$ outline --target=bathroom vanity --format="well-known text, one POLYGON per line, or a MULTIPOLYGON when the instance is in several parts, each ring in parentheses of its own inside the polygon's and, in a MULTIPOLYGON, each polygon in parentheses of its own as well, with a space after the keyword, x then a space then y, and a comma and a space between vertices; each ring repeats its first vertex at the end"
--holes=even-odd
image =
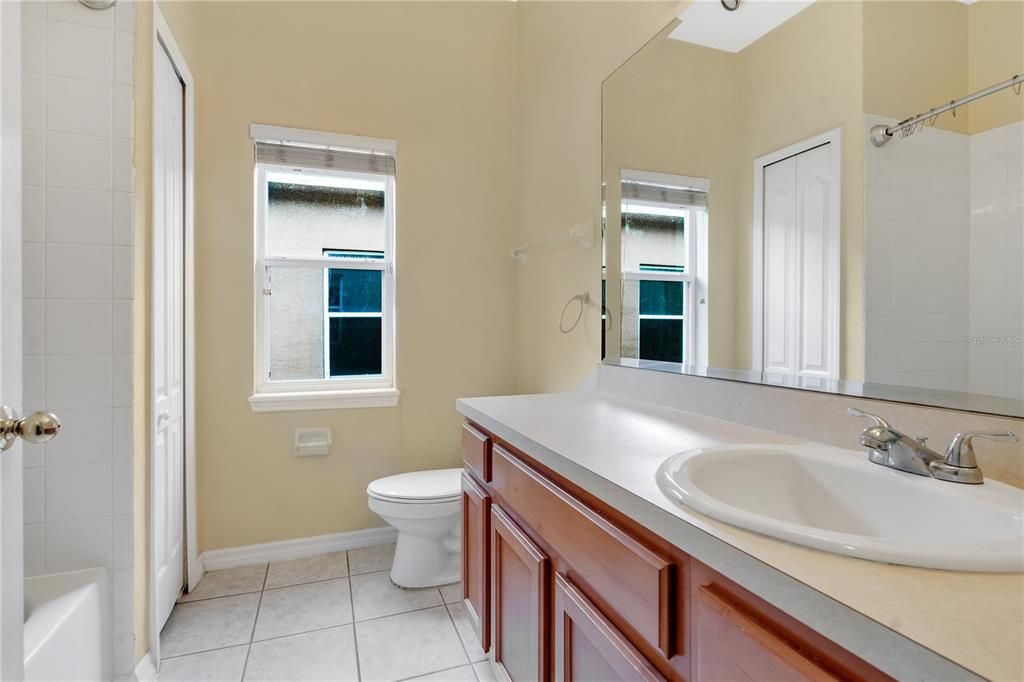
POLYGON ((866 561, 800 547, 724 524, 669 500, 655 484, 658 465, 673 453, 695 447, 757 442, 796 446, 807 441, 599 392, 459 400, 458 409, 468 420, 463 427, 463 587, 466 606, 496 670, 514 680, 933 679, 1020 678, 1022 575, 938 571, 866 561))

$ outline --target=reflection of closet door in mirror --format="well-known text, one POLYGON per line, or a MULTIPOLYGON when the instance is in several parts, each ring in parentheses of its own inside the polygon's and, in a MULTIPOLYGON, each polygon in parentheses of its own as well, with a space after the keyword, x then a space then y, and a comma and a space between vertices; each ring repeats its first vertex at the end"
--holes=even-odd
POLYGON ((774 374, 826 379, 839 379, 839 165, 838 130, 834 140, 824 136, 794 146, 755 161, 755 207, 763 208, 754 220, 754 316, 753 363, 755 369, 774 374))

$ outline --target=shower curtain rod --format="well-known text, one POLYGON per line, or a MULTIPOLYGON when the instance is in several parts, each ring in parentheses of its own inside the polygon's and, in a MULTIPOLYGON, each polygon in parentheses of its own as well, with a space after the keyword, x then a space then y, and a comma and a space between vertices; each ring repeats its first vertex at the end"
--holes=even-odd
POLYGON ((1022 83, 1024 83, 1024 75, 1015 75, 1010 79, 974 93, 960 99, 904 120, 892 126, 881 124, 873 126, 870 131, 870 138, 875 147, 880 147, 887 143, 898 132, 909 130, 904 136, 908 136, 916 132, 916 127, 926 121, 934 119, 941 114, 951 110, 955 110, 960 107, 992 94, 1011 87, 1016 88, 1019 96, 1022 83))

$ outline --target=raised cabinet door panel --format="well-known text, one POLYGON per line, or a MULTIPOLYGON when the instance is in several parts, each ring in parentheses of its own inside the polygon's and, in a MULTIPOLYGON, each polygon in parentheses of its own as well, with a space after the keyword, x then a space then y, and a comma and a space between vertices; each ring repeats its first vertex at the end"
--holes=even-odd
POLYGON ((657 682, 665 679, 626 639, 602 613, 562 574, 556 572, 554 583, 555 660, 555 677, 560 682, 627 682, 657 682))
POLYGON ((490 519, 491 497, 464 471, 462 478, 462 578, 463 595, 468 614, 479 639, 482 648, 486 653, 490 648, 490 580, 489 572, 490 558, 490 519))
POLYGON ((699 682, 725 681, 732 682, 763 680, 779 681, 834 680, 838 679, 770 630, 713 586, 701 586, 697 591, 694 607, 694 678, 699 682))
POLYGON ((489 483, 491 479, 491 438, 469 424, 463 424, 461 442, 464 465, 472 471, 485 483, 489 483))
POLYGON ((514 682, 547 680, 549 631, 548 599, 550 560, 502 510, 497 504, 491 507, 492 591, 492 608, 494 644, 494 662, 514 682))
POLYGON ((668 658, 682 653, 676 631, 683 623, 675 615, 683 610, 676 607, 674 565, 627 534, 500 446, 492 447, 492 486, 496 495, 536 534, 573 569, 571 576, 601 608, 613 611, 668 658))

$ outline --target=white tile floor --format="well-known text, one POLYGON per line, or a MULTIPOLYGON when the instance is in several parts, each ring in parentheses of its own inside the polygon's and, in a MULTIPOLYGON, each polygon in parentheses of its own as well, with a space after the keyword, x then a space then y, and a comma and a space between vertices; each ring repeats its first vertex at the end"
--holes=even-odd
POLYGON ((388 574, 395 547, 391 545, 206 573, 196 590, 182 598, 175 607, 161 635, 162 663, 160 681, 295 680, 379 681, 409 679, 460 682, 490 681, 494 679, 486 656, 480 648, 461 601, 461 587, 456 584, 437 589, 403 590, 391 584, 388 574))

